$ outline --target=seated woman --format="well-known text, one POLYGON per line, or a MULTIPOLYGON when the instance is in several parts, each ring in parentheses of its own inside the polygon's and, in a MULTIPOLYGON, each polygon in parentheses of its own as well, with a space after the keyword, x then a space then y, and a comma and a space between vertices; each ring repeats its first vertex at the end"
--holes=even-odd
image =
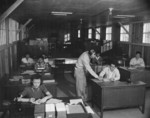
POLYGON ((28 67, 33 65, 34 64, 34 60, 31 58, 29 54, 25 54, 27 55, 21 59, 22 64, 28 67))
POLYGON ((120 79, 120 73, 116 66, 117 65, 113 62, 111 62, 110 65, 106 66, 101 72, 99 76, 100 80, 105 81, 116 81, 120 79))
POLYGON ((31 85, 25 88, 21 94, 20 97, 17 98, 17 101, 22 102, 30 102, 36 104, 44 103, 45 102, 49 99, 53 97, 52 96, 51 94, 42 83, 41 76, 38 74, 34 75, 33 75, 31 79, 31 85))
POLYGON ((49 67, 48 68, 48 63, 45 63, 43 59, 43 58, 40 57, 35 65, 35 71, 37 72, 48 71, 49 67))

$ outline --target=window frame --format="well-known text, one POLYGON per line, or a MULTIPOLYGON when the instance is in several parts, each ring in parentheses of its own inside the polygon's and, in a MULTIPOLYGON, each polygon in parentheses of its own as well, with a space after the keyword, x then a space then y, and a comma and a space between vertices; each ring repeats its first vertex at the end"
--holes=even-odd
POLYGON ((108 26, 107 28, 106 26, 106 32, 105 34, 106 38, 105 36, 106 43, 108 41, 112 41, 112 26, 108 26), (111 28, 111 32, 107 32, 108 27, 109 28, 111 28), (109 40, 107 40, 108 35, 110 35, 111 39, 109 40))
POLYGON ((92 28, 89 28, 88 31, 88 39, 92 39, 92 28))
MULTIPOLYGON (((128 33, 124 30, 122 26, 120 28, 120 43, 121 42, 130 42, 130 38, 128 33), (128 40, 121 40, 122 39, 121 36, 122 38, 124 34, 124 36, 127 35, 128 35, 128 40), (121 28, 122 30, 124 32, 121 32, 121 28)), ((130 24, 124 24, 123 26, 124 26, 129 33, 130 31, 130 24), (126 26, 128 26, 128 30, 126 27, 126 26)))
POLYGON ((100 40, 101 36, 101 28, 100 27, 96 27, 95 30, 95 39, 100 40), (98 31, 98 29, 99 29, 99 30, 98 31), (98 32, 99 32, 99 33, 98 34, 98 32))
POLYGON ((150 39, 149 42, 144 42, 144 36, 145 34, 149 35, 150 38, 150 28, 149 29, 149 31, 145 32, 144 31, 145 28, 144 27, 145 24, 149 24, 149 26, 146 27, 149 27, 150 26, 150 20, 149 22, 145 22, 143 23, 143 27, 142 40, 142 44, 146 44, 150 45, 150 39))

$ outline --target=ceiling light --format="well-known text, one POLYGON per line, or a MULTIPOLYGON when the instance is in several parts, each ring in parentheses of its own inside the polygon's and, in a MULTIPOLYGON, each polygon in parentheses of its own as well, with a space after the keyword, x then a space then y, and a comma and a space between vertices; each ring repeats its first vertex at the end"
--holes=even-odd
POLYGON ((51 14, 60 14, 58 15, 64 14, 69 15, 67 14, 72 14, 72 12, 60 12, 52 11, 51 14))
POLYGON ((135 15, 117 15, 115 16, 122 17, 135 17, 135 15))
POLYGON ((62 16, 67 16, 67 14, 53 14, 51 15, 62 16))

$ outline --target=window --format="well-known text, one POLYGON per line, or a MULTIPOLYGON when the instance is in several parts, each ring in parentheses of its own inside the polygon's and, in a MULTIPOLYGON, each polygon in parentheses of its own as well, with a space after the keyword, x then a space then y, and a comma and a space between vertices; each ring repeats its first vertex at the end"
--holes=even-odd
POLYGON ((107 27, 106 30, 106 40, 109 41, 111 40, 112 36, 112 27, 107 27))
POLYGON ((92 29, 89 29, 88 32, 88 38, 91 39, 92 37, 92 29))
POLYGON ((0 45, 2 45, 6 44, 6 32, 5 21, 3 21, 0 25, 0 45))
POLYGON ((71 43, 67 41, 70 41, 70 33, 68 33, 64 35, 64 42, 65 44, 69 44, 71 43))
MULTIPOLYGON (((9 43, 12 43, 18 40, 19 40, 19 35, 17 31, 18 31, 19 27, 19 23, 12 19, 9 19, 9 43)), ((24 27, 23 31, 25 29, 24 27)), ((24 38, 26 38, 25 36, 24 38)), ((25 33, 25 32, 24 31, 24 33, 25 33)))
POLYGON ((129 40, 129 35, 124 29, 124 28, 129 32, 129 25, 122 25, 125 27, 123 28, 124 27, 121 27, 120 32, 120 41, 124 42, 128 42, 129 40))
POLYGON ((100 40, 100 28, 96 28, 95 34, 95 38, 99 40, 100 40))
POLYGON ((143 43, 150 43, 150 23, 144 23, 143 28, 143 43))
POLYGON ((81 32, 82 31, 78 30, 78 38, 82 37, 81 36, 81 32))

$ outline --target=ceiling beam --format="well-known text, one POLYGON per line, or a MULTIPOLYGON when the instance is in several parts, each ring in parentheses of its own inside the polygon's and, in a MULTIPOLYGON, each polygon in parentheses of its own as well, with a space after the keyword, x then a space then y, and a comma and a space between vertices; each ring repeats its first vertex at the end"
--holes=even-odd
POLYGON ((32 20, 33 19, 28 19, 28 20, 18 31, 18 33, 26 27, 32 20))
POLYGON ((8 8, 0 17, 0 25, 13 11, 25 0, 18 0, 8 8))
POLYGON ((28 28, 28 32, 29 31, 34 27, 34 24, 32 25, 28 28))

